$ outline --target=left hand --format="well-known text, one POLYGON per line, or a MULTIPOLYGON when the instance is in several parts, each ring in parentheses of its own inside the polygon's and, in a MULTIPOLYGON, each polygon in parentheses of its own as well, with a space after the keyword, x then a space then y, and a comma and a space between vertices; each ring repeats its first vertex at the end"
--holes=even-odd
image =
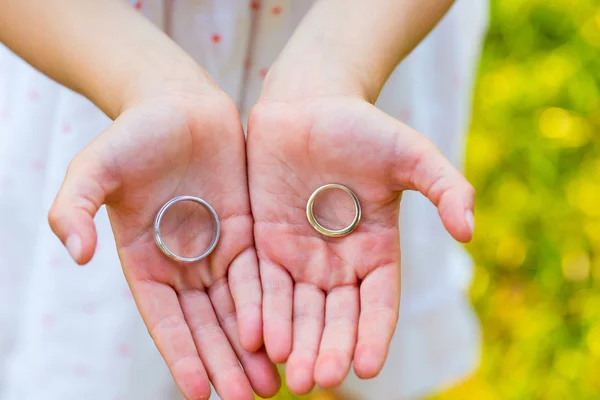
MULTIPOLYGON (((315 383, 327 389, 339 385, 346 376, 353 360, 356 373, 361 378, 373 377, 381 371, 398 318, 400 287, 399 208, 402 190, 419 190, 435 204, 447 229, 456 239, 464 242, 471 239, 474 189, 426 137, 382 112, 366 101, 356 96, 333 95, 277 100, 272 96, 256 105, 250 114, 247 147, 251 204, 255 222, 254 231, 263 290, 264 340, 269 357, 278 364, 287 361, 286 373, 290 389, 297 394, 308 393, 315 383), (343 238, 323 237, 310 226, 305 211, 308 198, 318 187, 329 183, 341 183, 355 192, 362 206, 362 220, 355 231, 343 238)), ((336 216, 344 211, 330 205, 323 208, 336 216)))
MULTIPOLYGON (((223 400, 252 400, 254 391, 265 397, 273 395, 279 389, 279 376, 262 348, 261 291, 252 234, 252 222, 247 185, 244 135, 234 103, 220 90, 189 80, 185 90, 168 88, 150 98, 144 98, 125 109, 108 128, 74 158, 49 215, 52 229, 66 245, 75 261, 81 264, 88 262, 95 251, 96 233, 93 218, 100 206, 106 204, 124 273, 149 332, 167 364, 181 391, 188 400, 208 399, 210 392, 209 379, 223 400), (178 195, 200 196, 214 207, 221 221, 221 238, 214 252, 204 259, 191 263, 180 263, 163 255, 154 241, 154 219, 157 212, 167 201, 178 195)), ((189 257, 199 254, 207 247, 213 234, 212 222, 198 205, 181 203, 166 213, 162 227, 163 238, 175 253, 189 257)))

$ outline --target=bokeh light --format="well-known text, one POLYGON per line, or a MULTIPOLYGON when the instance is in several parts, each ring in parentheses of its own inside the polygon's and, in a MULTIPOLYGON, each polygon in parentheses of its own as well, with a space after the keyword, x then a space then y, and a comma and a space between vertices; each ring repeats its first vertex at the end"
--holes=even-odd
POLYGON ((600 122, 600 0, 494 0, 492 4, 491 24, 480 67, 473 108, 473 118, 467 154, 467 175, 478 191, 476 218, 479 232, 468 248, 477 265, 471 296, 483 325, 484 335, 483 360, 478 372, 464 382, 431 398, 437 400, 492 399, 597 399, 600 389, 600 139, 598 133, 600 122))

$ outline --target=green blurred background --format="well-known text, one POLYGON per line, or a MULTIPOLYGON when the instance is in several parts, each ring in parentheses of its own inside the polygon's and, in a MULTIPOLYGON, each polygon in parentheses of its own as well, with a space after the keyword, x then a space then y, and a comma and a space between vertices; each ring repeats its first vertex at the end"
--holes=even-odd
MULTIPOLYGON (((600 136, 597 132, 600 125, 600 0, 492 0, 490 28, 480 66, 473 104, 473 117, 467 152, 467 176, 477 189, 476 237, 468 247, 477 265, 471 296, 483 326, 484 342, 482 364, 474 376, 431 399, 440 400, 600 399, 600 136)), ((283 390, 278 400, 295 398, 283 390)), ((332 399, 329 395, 317 394, 312 399, 332 399)))
POLYGON ((474 378, 435 398, 439 400, 536 399, 600 399, 600 134, 600 0, 497 0, 492 2, 492 20, 481 63, 473 110, 473 119, 467 151, 467 175, 477 189, 477 237, 468 247, 478 266, 471 294, 484 328, 483 363, 474 378))

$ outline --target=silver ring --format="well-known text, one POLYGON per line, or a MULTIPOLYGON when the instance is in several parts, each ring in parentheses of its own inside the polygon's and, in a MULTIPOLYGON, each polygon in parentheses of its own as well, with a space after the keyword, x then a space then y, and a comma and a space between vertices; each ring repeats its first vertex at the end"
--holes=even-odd
POLYGON ((361 216, 361 208, 360 203, 356 195, 350 189, 343 185, 339 184, 328 184, 323 186, 322 186, 315 190, 308 200, 306 210, 307 217, 310 224, 316 231, 325 236, 332 237, 342 237, 347 235, 354 231, 360 222, 361 216), (313 207, 317 196, 322 192, 331 189, 341 189, 350 195, 355 207, 355 215, 351 224, 344 228, 339 230, 334 230, 323 227, 317 220, 313 211, 313 207))
POLYGON ((217 213, 210 204, 201 198, 190 196, 178 196, 167 202, 157 213, 154 223, 154 238, 157 245, 164 254, 174 260, 182 262, 194 262, 205 258, 214 250, 220 238, 220 222, 217 213), (166 211, 173 205, 183 201, 193 201, 203 206, 211 215, 214 221, 216 228, 216 233, 213 241, 206 251, 200 255, 195 257, 183 257, 174 253, 167 247, 162 238, 160 226, 162 219, 166 211))

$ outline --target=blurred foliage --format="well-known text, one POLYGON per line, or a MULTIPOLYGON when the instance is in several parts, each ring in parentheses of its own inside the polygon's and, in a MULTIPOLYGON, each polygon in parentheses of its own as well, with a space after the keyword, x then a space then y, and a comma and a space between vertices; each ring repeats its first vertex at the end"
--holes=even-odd
POLYGON ((467 175, 478 191, 476 218, 478 232, 469 249, 477 265, 471 294, 484 328, 483 363, 476 375, 457 387, 437 396, 437 400, 600 399, 600 244, 600 121, 600 0, 496 0, 492 3, 491 24, 482 59, 479 78, 475 93, 472 124, 467 153, 467 175))
MULTIPOLYGON (((475 92, 472 123, 467 152, 467 175, 478 191, 476 212, 477 234, 469 249, 477 265, 471 296, 483 324, 484 336, 483 360, 479 371, 465 382, 433 398, 437 400, 570 400, 600 399, 600 244, 600 134, 600 21, 600 0, 492 0, 490 29, 486 42, 475 92)), ((284 389, 278 400, 297 400, 284 389)), ((329 395, 317 394, 311 400, 331 400, 329 395)))

